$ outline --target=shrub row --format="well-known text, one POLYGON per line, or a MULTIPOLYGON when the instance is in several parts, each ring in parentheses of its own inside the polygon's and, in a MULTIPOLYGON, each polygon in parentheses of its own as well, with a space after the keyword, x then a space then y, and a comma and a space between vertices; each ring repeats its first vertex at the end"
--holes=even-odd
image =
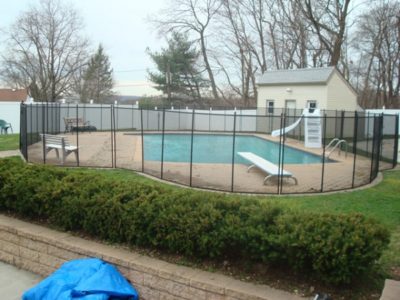
POLYGON ((206 193, 184 189, 172 189, 156 183, 117 181, 103 174, 90 175, 82 171, 61 169, 47 166, 28 165, 21 161, 13 159, 2 159, 0 163, 0 210, 12 212, 36 220, 46 221, 65 230, 81 231, 108 241, 155 248, 172 253, 177 253, 189 257, 204 258, 239 259, 292 267, 303 272, 312 272, 325 281, 335 283, 343 283, 351 281, 354 277, 369 269, 380 256, 389 241, 389 233, 382 225, 359 214, 338 215, 297 212, 254 198, 242 198, 213 193, 206 193))

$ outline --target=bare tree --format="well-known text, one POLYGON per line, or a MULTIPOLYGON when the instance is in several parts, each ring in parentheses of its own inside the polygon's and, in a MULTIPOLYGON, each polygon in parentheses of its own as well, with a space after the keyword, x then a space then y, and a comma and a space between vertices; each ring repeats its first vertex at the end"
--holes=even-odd
POLYGON ((161 16, 153 19, 152 21, 155 22, 160 33, 166 33, 174 31, 194 33, 200 45, 200 50, 203 58, 204 66, 207 72, 211 86, 213 95, 215 99, 219 98, 218 90, 213 70, 211 64, 210 64, 207 41, 207 31, 221 4, 220 4, 219 0, 172 0, 169 7, 161 12, 161 16))
POLYGON ((361 89, 361 104, 366 107, 378 107, 384 105, 389 108, 399 107, 400 71, 400 4, 396 1, 386 1, 380 3, 371 9, 366 13, 362 14, 359 19, 356 38, 354 42, 355 48, 360 54, 357 73, 363 78, 361 89))
POLYGON ((54 101, 69 90, 74 75, 80 69, 87 59, 86 50, 89 42, 81 35, 83 26, 80 18, 76 10, 58 0, 42 0, 39 5, 30 8, 19 17, 8 33, 8 51, 2 56, 3 64, 3 78, 7 82, 25 86, 29 85, 32 97, 45 101, 54 101))
POLYGON ((315 32, 319 39, 324 49, 329 53, 330 57, 328 65, 333 66, 337 66, 340 60, 344 40, 346 31, 348 18, 350 11, 350 0, 322 0, 318 1, 308 0, 296 0, 304 15, 311 23, 315 32))
MULTIPOLYGON (((240 97, 244 106, 249 106, 251 98, 254 98, 255 86, 254 74, 257 69, 253 61, 253 54, 251 50, 253 42, 247 31, 248 24, 246 21, 246 13, 243 9, 243 1, 237 0, 221 0, 222 5, 219 12, 219 22, 218 26, 220 34, 226 37, 214 42, 220 51, 214 51, 215 55, 213 57, 223 74, 231 90, 236 97, 240 97), (232 68, 236 71, 227 71, 232 68)), ((221 95, 226 98, 223 92, 221 95)))

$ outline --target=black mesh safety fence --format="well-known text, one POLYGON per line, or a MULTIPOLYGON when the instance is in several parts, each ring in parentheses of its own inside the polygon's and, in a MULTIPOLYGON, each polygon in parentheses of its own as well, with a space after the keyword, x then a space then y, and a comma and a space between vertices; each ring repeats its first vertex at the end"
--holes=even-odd
POLYGON ((187 186, 230 192, 272 194, 318 193, 350 189, 368 184, 375 179, 379 171, 394 168, 397 164, 399 128, 399 116, 393 115, 338 111, 309 111, 294 109, 203 109, 184 107, 175 107, 167 109, 141 109, 132 105, 36 103, 21 105, 21 120, 20 149, 27 161, 35 163, 74 167, 119 168, 145 173, 164 180, 187 186))

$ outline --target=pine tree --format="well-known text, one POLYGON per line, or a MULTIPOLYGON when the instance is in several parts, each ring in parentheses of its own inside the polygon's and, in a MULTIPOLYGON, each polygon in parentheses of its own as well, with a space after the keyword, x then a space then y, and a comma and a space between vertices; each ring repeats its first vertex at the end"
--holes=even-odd
POLYGON ((160 90, 165 94, 171 93, 177 98, 184 96, 189 96, 197 99, 201 99, 201 89, 207 86, 207 82, 203 78, 201 73, 198 69, 197 63, 200 53, 197 49, 193 47, 193 43, 188 40, 188 36, 177 32, 173 32, 171 38, 167 40, 168 44, 168 48, 164 48, 159 52, 152 52, 148 50, 148 54, 155 64, 159 72, 152 72, 148 71, 150 81, 154 82, 157 86, 156 89, 160 90))
POLYGON ((109 58, 104 52, 102 45, 100 44, 96 53, 92 57, 89 62, 87 68, 83 77, 84 82, 82 91, 81 100, 83 102, 88 102, 93 99, 95 103, 102 103, 104 102, 114 95, 112 89, 114 85, 113 76, 113 70, 110 65, 109 58))

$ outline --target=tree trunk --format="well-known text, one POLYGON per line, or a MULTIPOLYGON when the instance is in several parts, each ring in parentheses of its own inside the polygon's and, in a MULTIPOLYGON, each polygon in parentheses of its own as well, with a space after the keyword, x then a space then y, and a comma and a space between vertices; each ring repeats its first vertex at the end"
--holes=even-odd
POLYGON ((219 95, 217 89, 214 76, 209 61, 206 49, 204 33, 204 31, 201 31, 200 33, 201 51, 203 56, 205 67, 209 76, 210 81, 212 89, 212 92, 215 99, 219 99, 219 95))

